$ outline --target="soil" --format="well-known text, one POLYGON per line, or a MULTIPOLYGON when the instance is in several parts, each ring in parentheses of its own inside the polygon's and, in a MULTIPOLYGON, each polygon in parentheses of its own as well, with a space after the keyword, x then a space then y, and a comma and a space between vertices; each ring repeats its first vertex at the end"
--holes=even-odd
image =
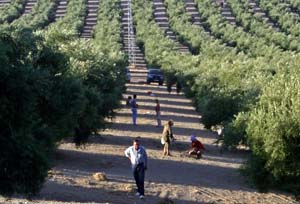
POLYGON ((9 199, 0 197, 0 203, 16 203, 21 204, 30 203, 57 204, 80 203, 139 204, 244 204, 297 204, 292 196, 281 192, 260 193, 254 188, 248 185, 244 178, 240 173, 239 169, 248 156, 247 151, 237 151, 233 152, 223 151, 214 143, 217 137, 216 133, 205 129, 201 123, 201 117, 195 110, 191 101, 181 93, 177 94, 175 89, 169 94, 165 86, 159 86, 155 84, 145 84, 142 77, 146 74, 138 71, 132 76, 132 83, 127 84, 127 90, 124 96, 122 108, 117 111, 116 117, 111 120, 106 130, 99 131, 97 135, 91 136, 88 143, 85 147, 77 149, 71 141, 65 141, 60 145, 55 157, 54 168, 49 172, 49 176, 39 195, 28 201, 20 196, 14 196, 9 199), (149 158, 148 169, 146 173, 145 188, 146 197, 142 200, 135 196, 135 185, 129 161, 124 155, 124 150, 132 144, 132 140, 137 137, 141 137, 141 143, 146 148, 149 158), (163 156, 160 141, 162 127, 156 127, 155 108, 155 98, 160 100, 162 120, 163 124, 171 118, 174 122, 173 132, 176 139, 171 145, 171 156, 163 156), (187 155, 190 144, 189 138, 192 133, 204 144, 206 150, 201 159, 192 158, 187 155), (138 114, 137 126, 132 125, 130 108, 125 105, 125 99, 131 94, 137 94, 138 114), (103 179, 97 180, 92 176, 96 173, 106 174, 103 179))

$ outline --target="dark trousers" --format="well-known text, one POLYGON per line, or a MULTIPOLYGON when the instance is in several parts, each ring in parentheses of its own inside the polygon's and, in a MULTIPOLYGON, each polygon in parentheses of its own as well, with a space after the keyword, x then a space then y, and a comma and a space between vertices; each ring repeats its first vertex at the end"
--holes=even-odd
POLYGON ((142 195, 144 195, 144 184, 145 174, 145 170, 144 165, 137 165, 139 166, 135 167, 133 173, 137 187, 137 191, 142 195))
POLYGON ((132 117, 133 125, 136 125, 137 115, 137 109, 135 108, 130 109, 132 110, 132 117))

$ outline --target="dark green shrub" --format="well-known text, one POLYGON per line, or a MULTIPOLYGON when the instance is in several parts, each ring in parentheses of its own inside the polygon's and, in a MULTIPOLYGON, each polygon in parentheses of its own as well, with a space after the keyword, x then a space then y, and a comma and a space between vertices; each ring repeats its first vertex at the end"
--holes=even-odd
POLYGON ((249 183, 249 184, 253 185, 259 189, 260 191, 265 192, 274 184, 274 178, 266 168, 266 160, 260 157, 253 155, 248 159, 247 163, 243 166, 241 170, 242 174, 246 177, 249 183))
MULTIPOLYGON (((84 9, 83 2, 79 2, 80 7, 72 3, 71 15, 56 25, 63 26, 65 22, 70 27, 59 28, 50 26, 48 32, 38 31, 34 35, 31 31, 47 24, 47 18, 40 18, 40 15, 29 15, 24 19, 16 22, 14 26, 1 26, 0 33, 0 59, 1 63, 0 76, 0 178, 0 194, 7 195, 18 193, 30 196, 38 193, 47 175, 47 172, 51 165, 51 155, 59 141, 65 138, 74 136, 74 140, 77 146, 85 143, 90 134, 105 126, 105 117, 112 116, 115 108, 119 107, 125 80, 124 70, 126 65, 125 57, 120 50, 120 44, 113 42, 109 44, 99 36, 100 41, 108 45, 102 49, 101 43, 77 40, 77 30, 72 30, 80 27, 84 23, 80 19, 71 24, 69 20, 74 20, 74 16, 84 9), (32 22, 28 26, 24 25, 28 21, 32 22)), ((45 10, 45 15, 52 14, 53 2, 44 1, 34 11, 45 10)), ((119 22, 115 21, 114 29, 118 29, 119 22)))
POLYGON ((240 104, 241 100, 239 95, 230 95, 236 93, 229 93, 229 95, 225 94, 227 93, 217 92, 214 91, 198 97, 197 98, 197 107, 200 112, 201 112, 202 116, 202 121, 206 128, 210 128, 211 126, 219 124, 225 121, 229 121, 233 118, 234 114, 237 114, 240 110, 240 104))
POLYGON ((225 126, 223 136, 223 140, 225 147, 229 148, 230 149, 237 147, 240 143, 241 144, 245 145, 247 142, 246 132, 247 122, 247 114, 243 113, 240 113, 236 118, 227 124, 225 126))
POLYGON ((266 86, 261 97, 256 109, 251 112, 247 129, 249 140, 254 155, 259 158, 265 160, 264 170, 270 173, 275 179, 280 186, 285 187, 296 194, 300 195, 300 148, 300 95, 299 91, 300 87, 300 75, 298 69, 296 67, 287 73, 278 73, 273 81, 266 86))
POLYGON ((46 146, 35 139, 30 132, 27 133, 22 130, 11 130, 7 125, 1 122, 1 129, 0 146, 1 150, 0 155, 0 194, 5 195, 10 195, 14 193, 20 193, 28 195, 26 196, 31 196, 38 193, 44 181, 47 176, 47 173, 50 167, 49 158, 51 152, 45 151, 45 149, 49 149, 49 146, 46 146))
POLYGON ((45 45, 41 36, 37 37, 33 35, 29 29, 14 31, 13 37, 6 32, 0 35, 0 57, 2 65, 0 71, 0 136, 1 143, 0 164, 0 177, 1 181, 0 190, 0 194, 9 195, 15 192, 25 194, 29 196, 37 193, 46 177, 51 161, 51 154, 55 149, 55 143, 64 138, 73 135, 74 129, 77 125, 77 119, 79 114, 85 107, 85 102, 81 84, 77 78, 73 78, 65 74, 68 64, 64 55, 55 49, 45 45))
POLYGON ((49 85, 49 80, 45 79, 48 75, 42 70, 35 69, 31 64, 26 64, 27 60, 22 58, 26 54, 21 52, 25 49, 21 43, 15 44, 19 40, 14 40, 9 36, 0 35, 0 57, 2 65, 0 71, 0 127, 0 181, 0 193, 4 195, 10 195, 15 192, 25 194, 30 196, 38 192, 47 174, 50 164, 50 154, 54 148, 54 140, 50 137, 54 135, 41 135, 42 130, 49 130, 48 125, 44 122, 41 127, 39 125, 42 120, 40 116, 38 103, 39 93, 43 92, 44 97, 48 94, 47 90, 42 90, 43 85, 49 85), (36 89, 41 90, 38 94, 36 89))

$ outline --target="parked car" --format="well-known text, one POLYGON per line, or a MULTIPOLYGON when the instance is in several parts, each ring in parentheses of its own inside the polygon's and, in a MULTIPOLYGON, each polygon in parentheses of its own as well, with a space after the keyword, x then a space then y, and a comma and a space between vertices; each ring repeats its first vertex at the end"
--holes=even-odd
POLYGON ((131 80, 131 74, 129 68, 126 68, 126 79, 129 84, 131 80))
POLYGON ((156 82, 160 83, 158 84, 161 85, 162 85, 164 80, 164 77, 163 72, 159 69, 150 68, 149 70, 148 68, 147 79, 147 83, 156 82))

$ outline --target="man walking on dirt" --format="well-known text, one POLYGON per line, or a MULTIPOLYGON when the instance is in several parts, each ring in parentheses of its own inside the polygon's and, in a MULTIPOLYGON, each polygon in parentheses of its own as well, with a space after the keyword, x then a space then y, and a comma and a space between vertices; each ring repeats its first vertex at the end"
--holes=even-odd
POLYGON ((133 142, 133 146, 129 147, 125 150, 125 156, 128 157, 131 162, 134 177, 137 187, 137 191, 136 195, 140 197, 142 200, 145 196, 144 195, 144 185, 145 171, 147 168, 147 160, 148 160, 146 151, 144 147, 140 145, 140 143, 139 139, 134 139, 133 142))

